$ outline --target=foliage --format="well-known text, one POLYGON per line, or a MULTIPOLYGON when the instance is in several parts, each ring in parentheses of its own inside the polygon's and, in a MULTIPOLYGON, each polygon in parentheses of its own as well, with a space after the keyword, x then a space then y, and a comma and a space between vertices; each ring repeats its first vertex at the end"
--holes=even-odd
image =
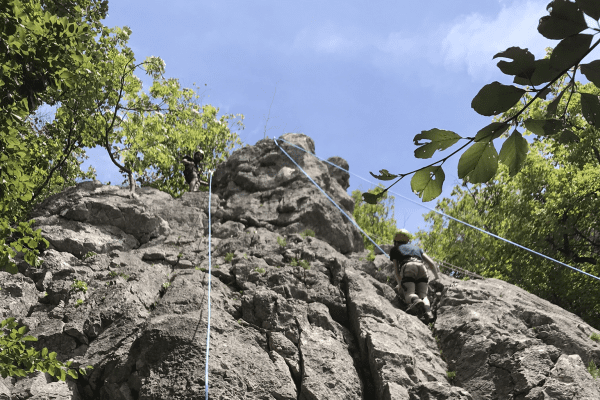
POLYGON ((315 232, 313 230, 307 229, 301 233, 301 236, 306 237, 310 236, 311 237, 315 237, 315 232))
POLYGON ((587 368, 588 372, 591 374, 594 379, 598 379, 600 376, 600 371, 592 359, 590 361, 587 368))
POLYGON ((599 38, 592 44, 595 34, 600 31, 598 27, 588 26, 585 16, 597 21, 600 17, 600 2, 588 0, 554 0, 548 4, 549 15, 542 17, 539 22, 538 33, 549 39, 560 40, 549 57, 537 60, 527 49, 512 47, 496 54, 493 58, 503 58, 497 65, 503 73, 512 77, 514 85, 506 85, 496 82, 485 85, 472 100, 471 106, 479 115, 490 116, 499 115, 515 107, 515 112, 480 129, 475 136, 464 137, 454 132, 433 128, 414 136, 415 158, 430 159, 436 151, 446 150, 463 139, 464 143, 447 156, 426 166, 407 173, 393 174, 383 168, 377 176, 371 172, 372 176, 382 181, 397 180, 379 194, 361 193, 366 203, 375 204, 395 184, 406 176, 413 175, 410 188, 426 202, 440 196, 445 176, 442 167, 445 161, 465 149, 458 162, 458 178, 473 184, 483 183, 494 179, 500 162, 509 169, 510 176, 514 176, 523 167, 528 151, 528 143, 517 129, 520 125, 539 137, 553 137, 562 142, 564 148, 568 148, 568 144, 579 139, 584 140, 594 129, 576 132, 568 115, 559 116, 556 112, 556 105, 566 93, 570 99, 579 92, 582 106, 577 115, 584 118, 594 128, 600 128, 600 100, 597 95, 580 92, 574 83, 578 70, 595 86, 600 87, 600 59, 583 64, 582 60, 600 44, 599 38), (554 94, 552 106, 542 115, 525 119, 519 118, 539 99, 546 99, 552 85, 568 76, 571 83, 561 92, 554 94), (493 142, 507 133, 512 127, 513 131, 503 144, 499 155, 493 142), (582 33, 588 29, 592 34, 582 33))
POLYGON ((592 335, 590 337, 593 341, 600 342, 600 335, 597 333, 592 333, 592 335))
POLYGON ((85 259, 94 257, 94 256, 98 254, 94 252, 89 251, 91 252, 89 252, 85 254, 84 254, 82 258, 85 260, 85 259))
MULTIPOLYGON (((382 203, 372 204, 361 200, 361 193, 359 189, 353 191, 351 195, 355 203, 353 217, 357 224, 379 245, 387 243, 389 244, 393 243, 393 239, 396 229, 396 222, 394 218, 394 196, 384 191, 384 187, 380 184, 375 188, 368 191, 368 193, 375 195, 381 194, 382 203)), ((364 245, 366 249, 374 250, 374 246, 370 240, 363 234, 364 245)))
POLYGON ((79 280, 76 279, 72 285, 72 289, 86 293, 88 289, 87 284, 86 282, 79 280))
MULTIPOLYGON (((600 157, 597 143, 600 138, 600 132, 581 115, 583 94, 599 95, 600 91, 595 85, 570 82, 560 79, 549 89, 559 101, 536 99, 527 110, 518 117, 516 121, 539 120, 549 113, 558 112, 568 125, 581 136, 580 140, 565 143, 565 137, 556 135, 532 141, 530 154, 524 162, 519 174, 512 176, 509 166, 502 165, 492 181, 485 184, 455 186, 451 198, 438 201, 437 209, 453 217, 488 231, 593 275, 600 276, 600 223, 596 212, 600 205, 600 179, 597 173, 600 157), (579 93, 566 97, 562 96, 573 85, 579 93)), ((517 285, 578 315, 595 327, 600 327, 600 288, 594 279, 504 242, 499 241, 453 221, 445 221, 443 217, 432 212, 425 217, 432 225, 430 233, 419 232, 419 238, 430 254, 484 276, 499 278, 517 285)), ((518 106, 506 111, 505 117, 519 113, 518 106)))
POLYGON ((232 261, 234 257, 234 253, 227 253, 225 257, 225 262, 230 262, 232 261))
POLYGON ((261 274, 263 274, 267 271, 264 268, 258 267, 254 269, 256 270, 255 271, 261 274))
POLYGON ((298 266, 298 261, 294 258, 293 257, 290 263, 290 265, 296 267, 294 266, 298 266))
POLYGON ((20 250, 24 253, 25 259, 31 266, 37 266, 37 245, 48 246, 48 242, 31 229, 32 221, 25 223, 22 218, 36 202, 41 201, 40 193, 45 187, 56 188, 62 178, 51 181, 54 171, 71 175, 73 165, 80 165, 74 157, 72 163, 65 163, 64 152, 73 150, 73 131, 66 136, 35 129, 35 119, 28 118, 44 103, 54 105, 73 95, 71 91, 75 78, 70 71, 87 69, 90 65, 90 59, 84 54, 94 40, 94 33, 99 20, 105 17, 107 10, 107 1, 82 0, 75 3, 67 0, 51 2, 45 1, 0 0, 0 19, 2 23, 2 34, 0 40, 0 162, 0 269, 15 273, 16 266, 12 259, 20 250))
POLYGON ((454 371, 447 371, 447 376, 451 384, 452 383, 453 383, 455 379, 456 375, 456 372, 454 371))
POLYGON ((299 260, 298 264, 305 270, 309 270, 310 269, 310 265, 308 261, 304 260, 299 260))
POLYGON ((369 250, 369 253, 367 257, 367 260, 371 262, 375 260, 375 255, 373 250, 369 250))
POLYGON ((278 236, 277 238, 277 242, 279 246, 283 248, 284 247, 286 247, 287 243, 285 239, 278 236))
MULTIPOLYGON (((14 318, 9 318, 4 320, 0 324, 0 375, 4 378, 11 376, 24 377, 36 371, 47 373, 59 380, 65 381, 67 375, 71 376, 74 380, 78 378, 77 370, 68 368, 71 366, 71 361, 63 363, 56 359, 57 354, 54 352, 49 353, 46 347, 40 353, 25 343, 29 341, 37 341, 37 338, 30 336, 25 336, 28 329, 24 326, 19 328, 14 318)), ((85 375, 87 370, 80 368, 78 373, 85 375)), ((87 369, 91 369, 94 367, 88 366, 87 369)))

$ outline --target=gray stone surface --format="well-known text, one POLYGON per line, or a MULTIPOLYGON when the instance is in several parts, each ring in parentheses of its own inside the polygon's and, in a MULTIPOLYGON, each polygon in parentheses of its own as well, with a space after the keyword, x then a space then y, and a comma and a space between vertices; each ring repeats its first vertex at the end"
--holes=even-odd
MULTIPOLYGON (((211 258, 209 263, 208 193, 185 193, 179 200, 153 189, 141 188, 132 199, 127 190, 86 181, 46 200, 34 213, 36 225, 52 245, 42 254, 43 266, 33 269, 19 258, 19 274, 0 273, 0 312, 4 318, 13 316, 40 340, 33 345, 57 352, 60 361, 72 360, 75 366, 93 366, 91 373, 75 381, 57 382, 45 374, 0 380, 0 399, 80 399, 85 400, 204 399, 207 348, 209 277, 211 306, 208 380, 210 399, 410 399, 515 399, 600 399, 598 384, 585 369, 591 360, 600 365, 600 346, 589 338, 596 331, 573 315, 511 285, 495 280, 461 282, 446 276, 430 285, 430 298, 439 319, 430 327, 402 311, 405 307, 397 296, 390 261, 380 254, 368 262, 359 233, 270 140, 238 150, 216 170, 211 201, 211 258), (89 290, 83 292, 73 287, 74 280, 86 281, 89 290), (299 234, 308 229, 315 231, 315 237, 299 234), (451 383, 448 372, 457 372, 451 383)), ((347 174, 334 172, 329 166, 280 142, 283 148, 350 214, 355 204, 346 192, 347 174)), ((314 153, 314 141, 305 135, 288 134, 285 139, 314 153)), ((343 159, 330 158, 334 163, 348 168, 343 159)))

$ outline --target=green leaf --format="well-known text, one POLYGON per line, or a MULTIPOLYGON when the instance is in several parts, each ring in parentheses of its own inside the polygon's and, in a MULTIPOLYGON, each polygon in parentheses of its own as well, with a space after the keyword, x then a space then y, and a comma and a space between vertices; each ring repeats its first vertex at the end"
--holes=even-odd
POLYGON ((509 129, 509 124, 502 122, 493 122, 480 130, 475 137, 475 142, 479 142, 484 141, 488 142, 493 140, 501 136, 505 131, 509 129))
POLYGON ((502 57, 508 58, 513 60, 513 62, 499 61, 497 65, 504 74, 519 76, 525 78, 530 78, 535 69, 535 63, 534 65, 535 58, 533 54, 528 51, 528 49, 522 49, 518 47, 510 47, 505 51, 494 55, 493 58, 502 57))
POLYGON ((74 379, 78 379, 78 375, 76 371, 72 369, 69 369, 67 373, 68 373, 68 375, 72 377, 74 379))
POLYGON ((427 131, 423 131, 415 136, 413 140, 414 144, 421 147, 417 148, 414 152, 416 158, 429 158, 434 154, 436 150, 443 150, 454 145, 457 141, 461 139, 461 136, 451 131, 450 131, 435 128, 427 131), (420 140, 430 140, 430 143, 421 143, 420 140))
POLYGON ((555 47, 550 57, 550 67, 559 71, 563 71, 575 65, 581 60, 589 49, 593 36, 588 34, 576 34, 578 35, 571 36, 564 39, 555 47))
POLYGON ((374 194, 366 192, 365 191, 362 195, 363 201, 364 201, 369 204, 377 204, 378 201, 383 197, 384 193, 374 194))
POLYGON ((577 4, 562 0, 555 0, 548 5, 548 8, 551 8, 549 16, 545 16, 540 19, 538 26, 538 32, 548 39, 562 39, 580 32, 587 28, 587 24, 582 11, 578 8, 577 4))
POLYGON ((589 63, 580 65, 581 71, 589 81, 593 83, 595 86, 600 88, 600 60, 596 60, 589 63))
POLYGON ((48 358, 51 360, 55 360, 56 358, 57 353, 56 352, 52 352, 48 354, 48 358))
POLYGON ((66 379, 66 373, 64 369, 59 369, 60 375, 58 378, 60 379, 58 380, 65 381, 66 379))
POLYGON ((580 142, 580 139, 575 133, 568 129, 563 131, 556 137, 558 141, 559 142, 565 144, 576 142, 580 142))
POLYGON ((557 108, 563 95, 570 86, 570 85, 564 88, 552 101, 547 107, 546 111, 546 115, 550 117, 551 116, 555 115, 557 111, 557 108))
POLYGON ((580 9, 586 14, 596 20, 600 20, 600 3, 596 0, 575 0, 580 9))
POLYGON ((507 140, 503 144, 499 156, 499 161, 509 167, 509 173, 512 178, 523 166, 527 156, 529 146, 527 140, 522 137, 521 133, 515 130, 507 140))
POLYGON ((496 174, 498 163, 498 155, 493 142, 477 142, 464 152, 461 157, 458 164, 458 174, 460 179, 468 179, 470 183, 483 183, 489 181, 496 174))
POLYGON ((508 110, 516 104, 525 92, 525 90, 512 86, 503 85, 498 82, 494 82, 484 86, 474 98, 471 104, 472 108, 478 113, 485 116, 490 116, 502 113, 508 110))
POLYGON ((423 202, 427 202, 439 196, 442 191, 442 186, 445 179, 445 175, 441 166, 430 166, 416 172, 411 180, 411 187, 414 193, 418 193, 419 197, 421 197, 423 202))
POLYGON ((42 352, 41 353, 43 358, 46 358, 48 354, 48 350, 47 348, 43 348, 42 352))
POLYGON ((600 102, 597 96, 592 94, 586 93, 580 93, 581 101, 582 113, 588 123, 598 128, 600 127, 600 102))
POLYGON ((381 175, 376 175, 371 172, 370 173, 373 177, 379 180, 383 180, 385 181, 392 180, 400 176, 391 174, 385 169, 379 171, 381 175))
POLYGON ((548 136, 553 135, 560 132, 564 130, 569 127, 562 120, 552 119, 545 119, 541 120, 533 119, 528 119, 523 122, 526 128, 533 133, 539 136, 548 136))
POLYGON ((22 327, 18 329, 18 333, 21 335, 23 335, 25 332, 26 334, 27 328, 26 326, 22 326, 22 327))

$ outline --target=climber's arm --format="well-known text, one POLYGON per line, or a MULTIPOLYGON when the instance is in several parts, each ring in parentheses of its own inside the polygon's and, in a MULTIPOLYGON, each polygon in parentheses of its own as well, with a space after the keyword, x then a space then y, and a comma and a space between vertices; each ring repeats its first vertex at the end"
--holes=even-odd
POLYGON ((439 279, 439 270, 437 266, 433 260, 427 255, 424 252, 422 257, 426 264, 427 264, 434 274, 435 275, 435 279, 439 279))

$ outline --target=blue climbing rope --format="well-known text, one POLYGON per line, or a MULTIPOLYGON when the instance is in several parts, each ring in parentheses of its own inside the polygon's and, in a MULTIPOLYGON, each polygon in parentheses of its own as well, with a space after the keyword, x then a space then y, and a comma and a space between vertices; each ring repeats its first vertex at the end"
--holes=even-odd
POLYGON ((211 300, 210 296, 211 292, 211 217, 212 181, 213 171, 209 171, 210 176, 209 179, 209 186, 208 209, 208 230, 209 234, 208 243, 209 265, 208 276, 208 317, 207 334, 206 349, 205 372, 205 399, 208 400, 209 398, 209 384, 208 386, 209 378, 209 357, 210 335, 211 304, 211 300))
MULTIPOLYGON (((365 236, 369 238, 378 249, 389 259, 389 255, 378 246, 360 227, 353 219, 345 213, 327 193, 307 174, 296 162, 277 142, 278 141, 274 138, 275 143, 290 159, 308 178, 312 182, 338 209, 341 212, 362 232, 365 236)), ((288 142, 282 139, 282 141, 288 142)), ((292 146, 297 147, 293 145, 293 143, 292 146)))
MULTIPOLYGON (((511 241, 460 220, 435 209, 426 206, 411 199, 390 190, 390 192, 404 199, 457 222, 479 231, 488 235, 506 242, 539 256, 540 256, 549 260, 595 279, 600 280, 600 278, 565 263, 561 262, 543 254, 511 241)), ((374 183, 369 181, 326 160, 322 159, 300 147, 280 138, 280 140, 296 148, 314 156, 318 159, 348 173, 356 176, 372 185, 376 185, 374 183)), ((284 152, 313 183, 318 186, 294 160, 284 151, 284 152)), ((369 236, 364 233, 361 228, 361 231, 381 250, 369 236)), ((344 213, 357 227, 358 225, 344 213)), ((320 187, 318 188, 324 193, 325 193, 320 187)), ((277 141, 274 139, 278 147, 277 141)), ((333 200, 327 196, 332 202, 333 200)), ((336 204, 337 208, 341 210, 336 204)))

